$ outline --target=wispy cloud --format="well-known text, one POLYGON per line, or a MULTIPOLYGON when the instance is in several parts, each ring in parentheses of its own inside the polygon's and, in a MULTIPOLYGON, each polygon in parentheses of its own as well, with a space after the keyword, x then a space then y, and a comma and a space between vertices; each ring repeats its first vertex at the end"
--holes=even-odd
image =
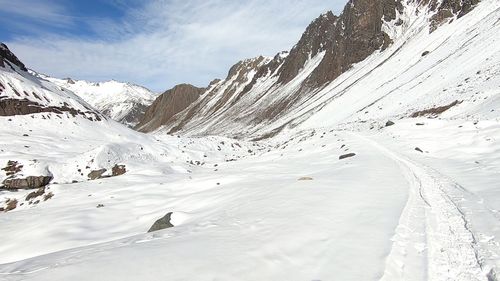
MULTIPOLYGON (((53 1, 22 0, 17 1, 7 0, 0 0, 0 13, 6 14, 17 17, 17 20, 24 22, 24 26, 28 26, 27 21, 57 26, 70 24, 73 22, 73 18, 68 14, 63 5, 53 1)), ((2 21, 9 20, 9 18, 3 17, 2 21)), ((19 25, 23 25, 20 22, 19 25)))
POLYGON ((179 83, 186 82, 204 86, 213 78, 224 77, 230 66, 241 59, 262 55, 273 55, 279 51, 289 49, 299 38, 307 24, 324 11, 331 9, 338 12, 347 1, 305 0, 254 0, 240 1, 218 0, 164 0, 150 1, 138 8, 136 3, 115 0, 116 4, 127 10, 125 17, 119 20, 102 19, 89 22, 96 34, 96 38, 82 38, 52 34, 34 37, 17 38, 8 43, 11 47, 28 66, 36 70, 55 76, 94 80, 116 79, 138 83, 159 91, 179 83))

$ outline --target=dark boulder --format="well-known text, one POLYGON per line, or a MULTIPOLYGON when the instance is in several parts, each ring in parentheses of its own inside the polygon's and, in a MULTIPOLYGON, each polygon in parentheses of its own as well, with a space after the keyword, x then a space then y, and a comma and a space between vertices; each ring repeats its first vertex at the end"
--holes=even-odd
POLYGON ((348 153, 350 154, 345 154, 340 156, 339 159, 340 160, 347 159, 345 158, 350 158, 356 156, 356 154, 354 153, 348 153))
POLYGON ((119 176, 125 174, 127 172, 126 167, 125 165, 115 165, 112 169, 112 176, 119 176))
POLYGON ((389 121, 386 122, 385 126, 388 127, 395 125, 395 123, 394 122, 389 120, 389 121))
POLYGON ((161 230, 173 227, 175 226, 170 223, 172 212, 170 212, 163 217, 157 220, 151 227, 148 231, 148 232, 152 232, 161 230))

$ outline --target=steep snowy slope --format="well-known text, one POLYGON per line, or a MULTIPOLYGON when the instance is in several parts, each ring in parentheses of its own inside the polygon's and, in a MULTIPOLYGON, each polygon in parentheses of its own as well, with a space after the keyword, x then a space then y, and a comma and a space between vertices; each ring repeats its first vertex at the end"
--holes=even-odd
POLYGON ((144 87, 129 83, 125 83, 112 80, 112 81, 101 82, 97 83, 80 80, 74 80, 69 78, 65 79, 60 79, 54 78, 38 73, 33 73, 37 76, 53 83, 61 87, 72 91, 102 113, 114 120, 132 127, 137 124, 144 114, 147 107, 152 104, 157 95, 144 87))

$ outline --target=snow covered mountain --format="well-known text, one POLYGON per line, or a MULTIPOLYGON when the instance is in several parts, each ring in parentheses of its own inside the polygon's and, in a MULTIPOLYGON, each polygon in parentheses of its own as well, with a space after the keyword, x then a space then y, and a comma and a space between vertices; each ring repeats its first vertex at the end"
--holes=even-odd
POLYGON ((98 82, 98 83, 81 80, 74 80, 70 78, 62 79, 53 78, 36 72, 32 72, 34 75, 49 81, 61 87, 72 91, 106 116, 114 120, 131 127, 135 126, 143 116, 147 107, 151 105, 157 95, 144 87, 134 84, 115 81, 98 82))
POLYGON ((30 75, 22 62, 3 45, 0 49, 0 181, 8 188, 0 189, 0 229, 0 280, 151 280, 252 280, 495 281, 500 279, 500 36, 500 3, 496 0, 381 0, 351 0, 339 17, 327 12, 311 23, 295 48, 271 58, 261 57, 241 61, 230 70, 226 79, 212 82, 206 90, 189 85, 179 85, 156 99, 136 128, 151 134, 138 133, 104 116, 75 94, 49 81, 30 75), (42 188, 12 191, 12 187, 23 185, 38 185, 42 188))
MULTIPOLYGON (((234 137, 250 137, 259 138, 271 136, 283 130, 295 127, 316 114, 321 108, 337 106, 334 117, 331 110, 325 111, 328 116, 314 119, 330 123, 332 116, 337 123, 360 119, 365 120, 377 118, 399 118, 420 111, 451 104, 458 99, 462 102, 477 100, 473 89, 463 94, 463 89, 483 85, 482 81, 493 74, 499 45, 496 41, 496 1, 485 1, 479 5, 474 1, 372 1, 356 0, 348 3, 341 15, 337 17, 330 12, 323 15, 311 23, 296 46, 289 52, 280 53, 271 59, 260 57, 243 61, 235 65, 224 80, 211 86, 197 102, 164 124, 163 131, 193 135, 221 134, 234 137), (453 68, 460 65, 460 69, 452 72, 443 70, 453 68)), ((466 106, 462 103, 457 108, 466 106)))

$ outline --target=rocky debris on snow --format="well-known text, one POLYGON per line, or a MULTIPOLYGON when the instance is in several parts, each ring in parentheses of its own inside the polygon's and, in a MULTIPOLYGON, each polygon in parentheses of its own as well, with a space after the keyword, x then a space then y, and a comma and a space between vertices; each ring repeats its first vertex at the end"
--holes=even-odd
POLYGON ((112 169, 112 176, 119 176, 125 174, 127 172, 126 167, 125 165, 120 165, 116 164, 112 169))
POLYGON ((105 207, 104 204, 99 204, 95 207, 97 208, 101 208, 105 207))
POLYGON ((457 100, 445 106, 436 107, 420 111, 413 113, 410 117, 414 118, 418 117, 429 116, 435 117, 443 113, 453 107, 458 105, 462 103, 462 101, 459 101, 457 100))
POLYGON ((112 167, 111 171, 111 175, 104 175, 108 170, 104 168, 96 170, 91 171, 88 175, 89 180, 93 180, 118 176, 125 174, 127 172, 126 167, 126 165, 114 164, 116 165, 112 167))
POLYGON ((6 205, 4 209, 5 213, 6 212, 16 209, 17 207, 18 202, 17 199, 7 199, 6 201, 6 205))
POLYGON ((108 170, 106 169, 102 168, 104 169, 95 170, 91 171, 88 175, 88 177, 90 180, 94 180, 102 178, 104 173, 108 170))
POLYGON ((342 159, 350 158, 356 156, 356 154, 354 153, 350 153, 342 155, 339 157, 339 160, 344 160, 342 159))
POLYGON ((25 201, 31 201, 33 199, 43 195, 44 193, 45 195, 45 188, 41 188, 36 191, 34 191, 30 193, 26 196, 25 201))
POLYGON ((148 231, 148 233, 157 231, 173 227, 175 226, 171 224, 171 215, 174 213, 170 212, 163 217, 157 220, 151 227, 148 231))
POLYGON ((45 194, 43 198, 44 201, 46 201, 52 198, 53 198, 54 194, 51 192, 49 192, 45 194))
POLYGON ((392 121, 390 120, 386 122, 385 127, 389 127, 394 125, 396 124, 392 121))
POLYGON ((311 177, 302 177, 297 180, 301 181, 311 181, 314 179, 311 177))
POLYGON ((2 170, 6 172, 6 176, 9 177, 13 176, 21 171, 23 167, 23 165, 21 165, 16 161, 10 161, 10 159, 7 163, 6 167, 2 168, 2 170))

